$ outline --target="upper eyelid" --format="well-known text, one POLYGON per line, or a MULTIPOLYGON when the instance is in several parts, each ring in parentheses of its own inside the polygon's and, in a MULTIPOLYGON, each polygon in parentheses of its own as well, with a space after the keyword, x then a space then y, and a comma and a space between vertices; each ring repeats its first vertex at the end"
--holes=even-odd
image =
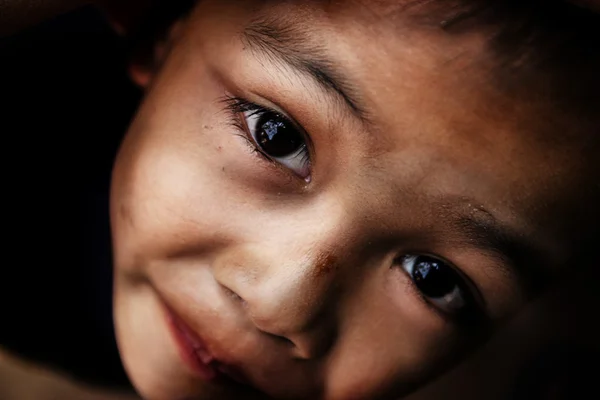
POLYGON ((304 133, 306 133, 306 129, 294 118, 284 111, 270 106, 258 104, 252 101, 247 100, 240 97, 232 96, 228 96, 226 100, 228 102, 234 103, 237 107, 238 106, 244 107, 244 109, 238 108, 239 112, 249 111, 253 111, 255 114, 267 112, 271 112, 279 115, 283 117, 299 129, 304 133))

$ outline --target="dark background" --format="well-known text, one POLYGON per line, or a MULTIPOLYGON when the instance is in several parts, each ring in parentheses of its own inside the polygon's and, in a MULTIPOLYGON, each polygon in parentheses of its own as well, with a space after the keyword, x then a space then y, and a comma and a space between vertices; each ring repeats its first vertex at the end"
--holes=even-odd
POLYGON ((22 356, 54 366, 89 382, 126 388, 128 383, 119 360, 113 333, 111 310, 111 264, 108 201, 111 166, 118 146, 142 94, 129 82, 126 72, 127 43, 113 32, 93 8, 85 8, 0 41, 0 133, 3 158, 2 191, 5 228, 0 278, 1 307, 0 330, 0 345, 22 356))

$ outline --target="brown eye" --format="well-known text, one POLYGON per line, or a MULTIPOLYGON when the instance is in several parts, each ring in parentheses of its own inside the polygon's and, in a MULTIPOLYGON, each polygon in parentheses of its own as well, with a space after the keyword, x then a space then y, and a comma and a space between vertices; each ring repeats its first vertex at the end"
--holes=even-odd
POLYGON ((446 263, 433 257, 425 256, 417 256, 407 255, 402 260, 402 266, 405 271, 410 277, 417 288, 428 301, 445 312, 450 313, 456 313, 460 311, 468 305, 469 293, 464 289, 465 285, 462 277, 454 269, 446 263))
POLYGON ((308 181, 310 180, 310 158, 306 142, 306 138, 299 128, 286 117, 276 112, 265 109, 257 105, 252 105, 252 108, 243 112, 250 139, 261 153, 273 161, 281 164, 293 171, 298 175, 308 181))
POLYGON ((270 112, 264 112, 257 120, 256 125, 255 140, 263 151, 268 155, 275 158, 289 156, 295 154, 305 146, 303 135, 288 121, 283 117, 277 114, 270 112))

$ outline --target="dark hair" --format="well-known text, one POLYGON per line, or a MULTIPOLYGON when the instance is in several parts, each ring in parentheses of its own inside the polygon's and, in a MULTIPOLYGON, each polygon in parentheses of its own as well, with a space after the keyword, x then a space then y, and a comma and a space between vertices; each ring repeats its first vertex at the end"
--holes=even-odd
POLYGON ((579 146, 597 154, 600 150, 600 14, 566 0, 407 0, 397 7, 407 13, 420 25, 425 25, 447 35, 462 35, 474 32, 484 32, 487 37, 487 44, 483 57, 491 72, 491 84, 502 93, 517 101, 515 107, 525 106, 540 111, 540 130, 553 145, 577 142, 579 146), (545 134, 551 130, 553 134, 545 134))
POLYGON ((531 80, 530 73, 542 74, 545 79, 550 79, 546 85, 549 92, 557 88, 562 98, 581 108, 596 112, 600 103, 600 76, 600 15, 563 0, 498 0, 492 1, 466 0, 455 15, 441 22, 441 28, 450 33, 458 33, 472 28, 485 26, 490 29, 490 49, 497 58, 504 76, 508 78, 518 78, 520 74, 531 80))

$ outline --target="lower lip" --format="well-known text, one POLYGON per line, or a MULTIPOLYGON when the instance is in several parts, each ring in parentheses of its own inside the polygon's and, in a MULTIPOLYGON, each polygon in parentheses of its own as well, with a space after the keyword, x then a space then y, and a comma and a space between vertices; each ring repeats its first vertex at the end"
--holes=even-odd
POLYGON ((216 379, 219 373, 215 367, 211 363, 212 359, 205 344, 173 313, 167 308, 166 310, 168 325, 171 332, 177 344, 179 355, 196 376, 206 381, 212 381, 216 379))

